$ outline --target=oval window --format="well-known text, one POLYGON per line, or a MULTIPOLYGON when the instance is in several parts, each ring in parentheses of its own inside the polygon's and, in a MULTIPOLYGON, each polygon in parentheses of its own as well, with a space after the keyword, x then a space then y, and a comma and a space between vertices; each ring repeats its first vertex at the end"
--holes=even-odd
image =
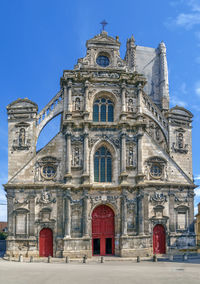
POLYGON ((97 57, 96 62, 99 66, 103 67, 107 67, 108 66, 110 62, 108 57, 103 55, 101 55, 97 57))

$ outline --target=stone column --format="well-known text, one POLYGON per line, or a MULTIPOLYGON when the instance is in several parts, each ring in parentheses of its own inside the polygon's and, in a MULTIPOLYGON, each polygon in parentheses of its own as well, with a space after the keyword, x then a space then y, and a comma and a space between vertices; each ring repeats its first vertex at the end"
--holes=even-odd
POLYGON ((63 237, 64 232, 63 223, 64 223, 63 217, 64 207, 63 209, 64 203, 63 196, 63 192, 62 190, 58 190, 57 195, 57 237, 63 237))
POLYGON ((87 194, 86 194, 83 200, 83 237, 87 237, 89 235, 88 232, 88 204, 89 202, 87 194))
POLYGON ((30 199, 30 203, 29 207, 30 211, 30 215, 29 230, 29 235, 31 236, 35 236, 35 194, 31 194, 30 199))
POLYGON ((90 111, 88 109, 88 96, 89 86, 89 82, 87 81, 85 81, 85 98, 84 111, 86 112, 90 111))
POLYGON ((89 149, 88 145, 88 141, 89 137, 87 136, 89 136, 87 132, 84 134, 84 174, 86 175, 90 174, 88 172, 89 164, 89 160, 88 153, 89 155, 88 147, 89 149))
POLYGON ((9 193, 7 193, 7 212, 8 218, 7 216, 8 224, 8 231, 9 237, 14 235, 15 234, 14 221, 13 223, 14 219, 14 216, 13 211, 14 205, 13 203, 14 195, 13 195, 9 193))
POLYGON ((172 231, 172 233, 176 231, 176 217, 174 207, 174 202, 175 196, 174 198, 174 193, 170 192, 169 195, 169 217, 170 215, 169 222, 169 228, 170 234, 172 231))
POLYGON ((149 234, 149 201, 148 197, 149 195, 150 194, 146 193, 144 195, 144 232, 145 234, 149 234))
POLYGON ((144 202, 143 204, 144 195, 143 193, 139 193, 137 197, 138 203, 138 234, 140 235, 144 235, 144 202))
POLYGON ((140 126, 138 133, 138 144, 137 142, 138 149, 137 153, 138 159, 137 158, 138 162, 138 175, 142 175, 143 173, 142 157, 142 150, 143 152, 142 145, 142 137, 143 135, 141 127, 140 126))
POLYGON ((65 201, 65 237, 69 237, 67 238, 71 237, 71 206, 70 197, 68 196, 66 196, 65 201))
POLYGON ((140 82, 137 89, 138 97, 138 119, 140 120, 141 119, 142 111, 142 86, 140 82))
POLYGON ((66 174, 70 175, 71 173, 71 133, 67 133, 66 136, 67 149, 66 154, 66 174))
POLYGON ((122 235, 125 236, 127 235, 127 205, 126 196, 125 192, 123 192, 122 201, 121 199, 122 205, 122 214, 121 218, 122 220, 122 235))
POLYGON ((122 106, 122 110, 121 108, 122 113, 126 112, 126 93, 125 84, 122 84, 121 91, 121 96, 122 106))
POLYGON ((121 173, 122 173, 126 172, 126 134, 124 131, 121 135, 121 173))
POLYGON ((67 102, 67 111, 68 113, 72 112, 72 83, 71 79, 68 83, 67 94, 67 99, 68 97, 67 102))
POLYGON ((64 90, 64 111, 65 113, 68 109, 67 104, 68 99, 67 98, 67 87, 65 84, 63 88, 64 90))
POLYGON ((188 217, 189 232, 194 233, 194 194, 193 192, 189 192, 188 195, 188 199, 190 199, 190 203, 188 204, 190 204, 189 208, 188 217))

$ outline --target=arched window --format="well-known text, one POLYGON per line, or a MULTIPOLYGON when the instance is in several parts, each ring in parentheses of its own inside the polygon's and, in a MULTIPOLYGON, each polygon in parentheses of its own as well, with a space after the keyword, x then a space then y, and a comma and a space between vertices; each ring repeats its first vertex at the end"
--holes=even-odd
POLYGON ((111 100, 104 98, 99 98, 94 102, 93 109, 93 121, 97 122, 101 121, 102 122, 113 122, 113 104, 111 100))
POLYGON ((110 152, 103 146, 97 150, 94 157, 94 181, 97 182, 111 182, 112 180, 112 157, 110 152))

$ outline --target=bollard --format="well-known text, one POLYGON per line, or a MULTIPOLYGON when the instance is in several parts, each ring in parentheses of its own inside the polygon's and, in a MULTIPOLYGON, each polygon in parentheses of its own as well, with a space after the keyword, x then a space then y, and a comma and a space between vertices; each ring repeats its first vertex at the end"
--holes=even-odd
POLYGON ((153 256, 153 262, 157 262, 157 255, 155 253, 153 256))
POLYGON ((104 263, 104 258, 105 257, 101 256, 101 263, 104 263))
POLYGON ((11 261, 11 255, 8 256, 8 261, 11 261))
POLYGON ((51 263, 51 256, 48 256, 48 263, 51 263))
POLYGON ((174 257, 171 253, 169 256, 169 260, 172 261, 173 261, 174 257))
POLYGON ((23 257, 21 253, 19 256, 19 262, 23 262, 23 257))
POLYGON ((33 256, 30 256, 30 261, 32 264, 33 260, 33 256))
POLYGON ((136 260, 138 264, 140 261, 140 256, 139 257, 138 255, 136 260))
POLYGON ((69 256, 66 256, 66 260, 65 258, 66 263, 69 263, 70 261, 69 256))
POLYGON ((86 263, 87 257, 87 255, 84 255, 83 258, 83 263, 86 263))
POLYGON ((186 253, 184 254, 183 255, 183 261, 189 260, 188 259, 188 257, 186 253))

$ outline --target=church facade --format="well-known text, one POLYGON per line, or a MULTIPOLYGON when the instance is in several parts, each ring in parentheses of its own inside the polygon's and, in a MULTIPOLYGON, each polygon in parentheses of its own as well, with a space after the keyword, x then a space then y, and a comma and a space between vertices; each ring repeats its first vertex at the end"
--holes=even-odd
POLYGON ((73 70, 64 70, 60 83, 60 90, 38 114, 38 105, 28 99, 18 99, 7 106, 9 139, 8 152, 8 162, 9 174, 8 183, 4 185, 8 202, 8 223, 7 254, 15 256, 21 254, 28 256, 81 257, 85 254, 89 257, 97 255, 136 256, 146 256, 155 253, 162 254, 180 249, 195 247, 194 220, 194 185, 192 175, 192 148, 191 133, 192 113, 180 106, 169 108, 168 74, 165 45, 162 41, 156 49, 136 45, 133 36, 127 40, 125 58, 121 59, 119 51, 120 45, 119 39, 108 36, 107 32, 103 31, 86 42, 87 52, 84 58, 79 59, 73 70), (44 147, 36 152, 37 139, 44 126, 57 115, 61 115, 61 125, 59 133, 44 147))

